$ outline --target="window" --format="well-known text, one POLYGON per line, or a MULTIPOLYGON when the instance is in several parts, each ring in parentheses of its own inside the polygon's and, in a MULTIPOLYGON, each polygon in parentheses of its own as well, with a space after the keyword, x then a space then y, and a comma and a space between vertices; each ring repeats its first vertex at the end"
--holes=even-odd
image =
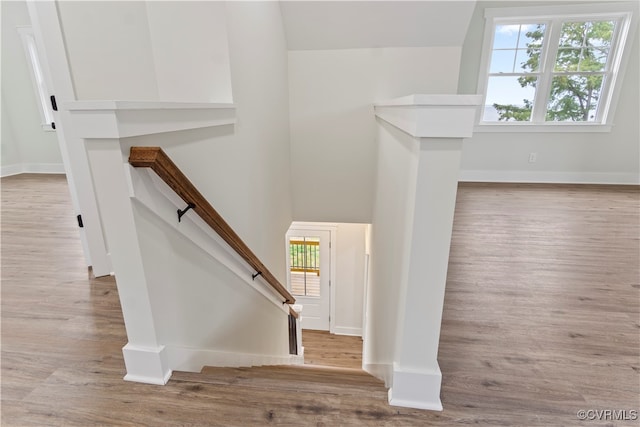
POLYGON ((297 296, 305 296, 320 297, 320 237, 290 237, 289 242, 290 268, 290 277, 292 293, 297 296))
POLYGON ((44 77, 42 68, 40 63, 33 31, 31 27, 18 27, 17 29, 22 40, 28 64, 30 65, 32 79, 35 93, 38 98, 38 103, 42 126, 44 130, 53 131, 51 124, 54 121, 53 112, 49 100, 49 93, 44 77))
POLYGON ((616 93, 616 83, 623 64, 623 53, 631 22, 631 12, 618 5, 592 5, 587 6, 571 5, 568 14, 566 7, 487 9, 485 13, 487 20, 479 89, 486 96, 480 116, 480 125, 501 125, 510 131, 519 126, 531 131, 533 125, 553 126, 554 131, 561 125, 606 125, 611 123, 613 101, 616 93))

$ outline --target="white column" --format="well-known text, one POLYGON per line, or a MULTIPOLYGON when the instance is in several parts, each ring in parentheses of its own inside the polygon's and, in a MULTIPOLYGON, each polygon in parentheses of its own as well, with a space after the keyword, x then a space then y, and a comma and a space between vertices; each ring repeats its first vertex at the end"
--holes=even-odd
POLYGON ((471 137, 479 97, 467 95, 415 95, 376 105, 376 115, 414 137, 420 146, 416 183, 406 183, 410 189, 415 184, 413 218, 409 234, 410 248, 406 287, 402 292, 399 304, 398 334, 395 350, 392 385, 389 391, 389 401, 391 405, 434 410, 443 410, 440 398, 441 376, 437 357, 451 237, 456 198, 463 137, 471 137))
POLYGON ((127 370, 126 380, 155 384, 165 384, 171 374, 168 368, 163 346, 158 345, 149 295, 132 208, 126 170, 130 166, 124 163, 119 140, 115 139, 103 140, 86 140, 86 146, 98 202, 101 208, 102 219, 109 246, 112 250, 112 261, 116 274, 118 290, 129 343, 122 349, 127 370))
MULTIPOLYGON (((79 101, 63 103, 62 112, 69 115, 69 126, 72 135, 84 142, 96 197, 116 279, 128 340, 123 350, 127 373, 124 380, 155 384, 166 384, 171 375, 167 353, 157 334, 149 291, 153 284, 149 283, 138 238, 131 198, 133 194, 131 179, 127 138, 130 137, 231 124, 235 122, 235 107, 229 104, 145 102, 118 101, 107 100, 103 101, 79 101)), ((157 317, 163 313, 154 313, 157 317)))
POLYGON ((437 360, 437 356, 451 236, 456 198, 462 139, 453 139, 421 138, 420 143, 420 152, 409 265, 408 283, 404 300, 404 316, 401 320, 399 337, 394 366, 393 386, 390 395, 390 403, 394 405, 416 407, 426 409, 441 410, 440 395, 441 375, 437 360))

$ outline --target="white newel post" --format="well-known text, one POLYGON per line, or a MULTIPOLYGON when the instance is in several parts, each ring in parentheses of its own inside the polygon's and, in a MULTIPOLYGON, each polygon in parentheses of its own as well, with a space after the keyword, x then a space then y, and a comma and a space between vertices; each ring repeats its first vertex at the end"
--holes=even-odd
POLYGON ((99 211, 110 252, 118 289, 128 340, 123 350, 127 373, 124 380, 155 384, 166 384, 172 373, 164 346, 158 342, 149 291, 150 284, 147 279, 137 234, 131 197, 133 193, 131 181, 127 138, 137 136, 231 124, 235 122, 235 110, 232 104, 212 104, 112 101, 76 101, 63 104, 62 108, 69 113, 72 136, 84 140, 99 211))
POLYGON ((400 303, 399 334, 395 351, 392 386, 389 391, 389 401, 391 405, 437 410, 443 410, 440 399, 441 375, 437 357, 451 237, 459 174, 462 140, 472 135, 477 106, 481 103, 481 97, 474 95, 413 95, 377 104, 374 109, 378 117, 412 136, 420 146, 410 243, 407 286, 400 303))
POLYGON ((301 313, 302 315, 303 306, 299 304, 295 304, 291 306, 293 310, 297 313, 298 317, 296 323, 296 331, 297 353, 297 357, 295 358, 300 364, 304 364, 304 349, 302 341, 302 326, 301 322, 302 320, 301 313))

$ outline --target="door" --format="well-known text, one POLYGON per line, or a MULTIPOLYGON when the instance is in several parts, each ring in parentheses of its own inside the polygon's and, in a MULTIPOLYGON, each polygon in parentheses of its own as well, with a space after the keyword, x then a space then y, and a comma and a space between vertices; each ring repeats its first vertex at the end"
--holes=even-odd
MULTIPOLYGON (((69 114, 61 108, 55 108, 53 114, 62 157, 75 213, 79 218, 79 231, 87 263, 96 277, 109 275, 112 270, 107 244, 104 238, 90 171, 83 140, 72 135, 69 114)), ((60 107, 67 101, 76 100, 61 27, 56 2, 28 0, 27 4, 43 76, 46 84, 60 107)))
POLYGON ((288 280, 289 290, 296 299, 296 303, 303 305, 301 316, 301 325, 303 329, 323 330, 328 331, 330 327, 330 231, 302 230, 290 229, 287 235, 288 255, 288 280))

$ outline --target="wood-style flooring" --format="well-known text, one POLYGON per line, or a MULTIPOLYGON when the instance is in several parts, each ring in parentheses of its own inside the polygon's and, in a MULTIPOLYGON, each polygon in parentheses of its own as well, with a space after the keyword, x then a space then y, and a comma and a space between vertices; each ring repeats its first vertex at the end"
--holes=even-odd
POLYGON ((361 337, 337 335, 333 335, 323 331, 309 330, 303 330, 303 340, 305 364, 333 366, 342 368, 361 369, 362 365, 362 350, 363 342, 361 337))
MULTIPOLYGON (((640 193, 637 187, 505 185, 464 184, 459 187, 439 356, 443 378, 442 395, 443 413, 390 407, 379 384, 360 384, 355 372, 344 373, 343 384, 332 382, 330 373, 309 372, 322 380, 315 387, 309 377, 259 370, 195 374, 177 373, 165 387, 123 382, 125 372, 121 349, 127 341, 115 285, 111 278, 93 279, 85 267, 64 177, 49 175, 22 175, 2 179, 1 420, 1 426, 164 426, 185 425, 248 426, 277 425, 350 426, 444 426, 472 424, 486 426, 638 426, 637 420, 578 420, 577 410, 618 410, 629 418, 640 409, 640 193)), ((359 363, 341 344, 331 356, 331 336, 306 333, 307 363, 359 363)))

